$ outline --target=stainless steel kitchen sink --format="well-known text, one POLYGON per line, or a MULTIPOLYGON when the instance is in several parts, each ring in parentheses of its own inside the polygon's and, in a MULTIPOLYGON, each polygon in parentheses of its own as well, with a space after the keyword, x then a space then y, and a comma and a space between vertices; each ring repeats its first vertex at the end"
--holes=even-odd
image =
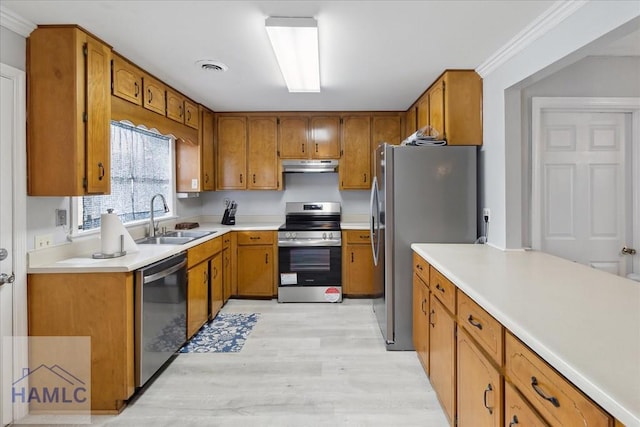
POLYGON ((181 230, 177 231, 169 231, 154 237, 148 237, 136 240, 136 244, 164 244, 181 245, 192 241, 215 233, 215 231, 184 231, 181 230))

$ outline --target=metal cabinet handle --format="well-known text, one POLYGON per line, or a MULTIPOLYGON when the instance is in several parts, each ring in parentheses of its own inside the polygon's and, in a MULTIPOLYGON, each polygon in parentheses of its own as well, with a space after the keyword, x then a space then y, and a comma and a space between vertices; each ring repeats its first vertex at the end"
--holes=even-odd
POLYGON ((531 376, 531 385, 537 394, 544 399, 549 401, 550 402, 556 407, 561 407, 557 398, 553 396, 548 396, 539 386, 537 380, 535 376, 531 376))
POLYGON ((100 181, 104 178, 105 174, 105 170, 104 166, 102 162, 100 162, 98 163, 99 173, 98 180, 100 180, 100 181))
POLYGON ((367 173, 363 174, 364 179, 364 183, 368 182, 367 181, 367 174, 365 174, 367 173))
POLYGON ((204 280, 204 283, 208 283, 208 273, 209 272, 205 271, 203 276, 204 280))
POLYGON ((422 299, 421 304, 421 310, 425 315, 426 313, 425 309, 426 299, 422 299))
POLYGON ((187 112, 187 121, 191 121, 191 112, 190 110, 186 110, 187 112))
POLYGON ((243 175, 241 172, 240 177, 240 183, 243 183, 243 175))
POLYGON ((214 272, 213 279, 217 278, 218 273, 217 268, 218 267, 214 267, 214 272))
POLYGON ((249 236, 250 240, 259 240, 262 238, 259 236, 250 236, 250 238, 249 236))
POLYGON ((487 405, 487 393, 492 391, 493 389, 492 385, 490 384, 489 383, 487 387, 484 391, 483 401, 484 407, 488 410, 489 414, 492 414, 493 413, 493 409, 487 405))
POLYGON ((317 154, 319 150, 318 147, 318 143, 316 143, 315 146, 315 151, 317 154))
POLYGON ((134 82, 134 96, 137 98, 139 94, 139 86, 137 82, 134 82))
POLYGON ((432 321, 432 316, 435 315, 435 311, 436 310, 432 309, 429 314, 429 324, 433 327, 435 327, 435 322, 432 321))
POLYGON ((265 254, 265 264, 268 264, 269 262, 269 254, 267 254, 269 253, 265 254))
POLYGON ((418 270, 423 271, 423 269, 421 265, 420 264, 416 264, 416 269, 420 269, 418 270))
POLYGON ((483 327, 481 323, 474 319, 472 315, 470 314, 468 317, 467 321, 473 326, 481 330, 483 329, 483 327))
POLYGON ((183 107, 181 106, 178 107, 179 113, 179 117, 183 117, 183 107))
POLYGON ((209 178, 208 173, 205 173, 205 183, 208 183, 209 182, 209 178))
POLYGON ((148 103, 151 103, 153 98, 153 96, 152 98, 153 92, 150 90, 152 89, 148 89, 148 103))
POLYGON ((509 423, 509 427, 512 427, 519 424, 519 419, 518 421, 517 415, 514 415, 511 422, 509 423))
POLYGON ((445 289, 442 287, 441 287, 439 283, 437 284, 436 285, 436 289, 442 292, 443 293, 445 293, 445 289))
POLYGON ((253 174, 252 177, 253 182, 255 185, 256 181, 256 174, 253 174))
POLYGON ((354 254, 352 250, 351 255, 351 263, 354 263, 354 254))
POLYGON ((305 144, 301 144, 302 148, 302 153, 305 153, 305 144))

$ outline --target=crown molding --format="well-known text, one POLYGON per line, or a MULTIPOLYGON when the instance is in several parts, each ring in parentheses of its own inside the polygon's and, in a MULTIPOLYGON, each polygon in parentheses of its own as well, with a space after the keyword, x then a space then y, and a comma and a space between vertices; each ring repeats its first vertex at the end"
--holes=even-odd
POLYGON ((24 37, 28 37, 31 33, 37 26, 37 25, 27 20, 13 12, 3 6, 0 6, 0 26, 4 27, 24 37))
POLYGON ((520 52, 533 42, 548 32, 574 13, 588 2, 588 0, 559 0, 533 21, 502 47, 476 68, 476 72, 483 78, 501 65, 520 52))

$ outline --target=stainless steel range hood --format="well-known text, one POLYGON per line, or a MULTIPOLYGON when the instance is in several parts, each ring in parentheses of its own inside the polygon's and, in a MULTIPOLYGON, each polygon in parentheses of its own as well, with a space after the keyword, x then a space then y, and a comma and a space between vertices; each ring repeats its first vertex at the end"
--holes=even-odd
POLYGON ((338 160, 315 160, 302 159, 298 160, 282 160, 282 168, 284 173, 308 173, 331 172, 336 172, 338 165, 338 160))

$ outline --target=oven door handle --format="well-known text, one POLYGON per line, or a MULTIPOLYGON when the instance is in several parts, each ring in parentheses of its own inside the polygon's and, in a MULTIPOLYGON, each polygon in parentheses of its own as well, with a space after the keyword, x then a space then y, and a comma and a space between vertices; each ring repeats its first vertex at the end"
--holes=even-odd
POLYGON ((144 284, 152 282, 160 279, 170 275, 174 273, 182 268, 187 264, 186 258, 185 260, 176 265, 169 268, 160 272, 146 276, 143 276, 143 282, 144 284))
POLYGON ((313 239, 315 240, 293 241, 278 241, 278 247, 337 247, 341 246, 341 241, 332 241, 320 239, 313 239))

